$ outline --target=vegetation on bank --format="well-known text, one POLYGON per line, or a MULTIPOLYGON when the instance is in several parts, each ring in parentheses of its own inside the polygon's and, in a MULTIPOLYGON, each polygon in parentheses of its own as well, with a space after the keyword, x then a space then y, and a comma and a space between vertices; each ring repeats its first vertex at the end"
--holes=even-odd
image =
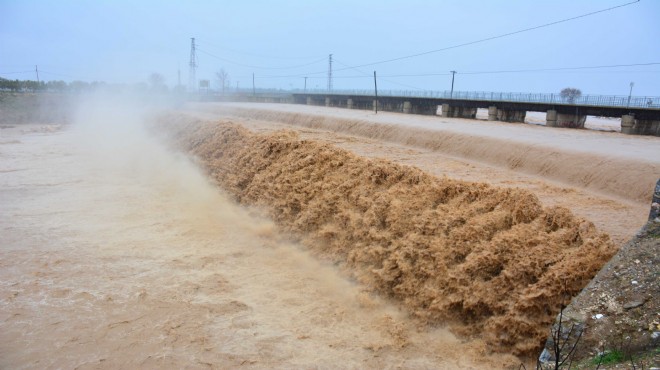
POLYGON ((101 81, 86 82, 77 80, 69 82, 61 80, 46 81, 26 80, 11 80, 0 77, 0 92, 29 93, 45 92, 56 93, 63 93, 67 92, 78 93, 90 92, 100 90, 121 91, 130 90, 136 92, 157 92, 162 93, 171 92, 176 93, 185 91, 184 87, 179 85, 169 89, 161 75, 157 74, 152 74, 147 81, 133 84, 126 84, 108 83, 101 81))

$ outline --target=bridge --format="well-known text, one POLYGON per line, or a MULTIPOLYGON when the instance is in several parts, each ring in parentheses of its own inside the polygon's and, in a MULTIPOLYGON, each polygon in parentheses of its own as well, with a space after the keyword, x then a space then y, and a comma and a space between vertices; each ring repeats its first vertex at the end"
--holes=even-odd
MULTIPOLYGON (((650 135, 660 136, 660 97, 638 97, 589 95, 568 99, 562 97, 558 94, 536 94, 480 92, 417 92, 395 91, 379 92, 377 100, 373 91, 326 91, 294 92, 286 100, 297 104, 318 105, 351 109, 376 109, 380 111, 397 112, 412 114, 437 115, 439 110, 443 117, 476 118, 477 109, 482 108, 488 109, 488 121, 525 122, 526 111, 546 112, 546 126, 579 128, 583 127, 587 116, 597 116, 621 118, 621 132, 627 134, 650 135)), ((270 101, 280 100, 273 97, 270 101)))

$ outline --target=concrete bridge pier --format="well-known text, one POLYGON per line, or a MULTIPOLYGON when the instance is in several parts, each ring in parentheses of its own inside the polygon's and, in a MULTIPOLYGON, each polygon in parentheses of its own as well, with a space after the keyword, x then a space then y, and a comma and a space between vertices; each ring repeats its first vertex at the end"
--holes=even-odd
POLYGON ((647 120, 643 120, 635 119, 634 115, 623 115, 621 121, 621 132, 625 134, 645 135, 649 135, 660 136, 660 121, 647 120))
POLYGON ((349 109, 353 109, 353 99, 348 99, 347 102, 347 108, 349 109))
POLYGON ((312 98, 308 96, 306 99, 306 105, 313 105, 312 98))
POLYGON ((557 111, 555 110, 548 110, 546 114, 546 127, 557 127, 557 111))
POLYGON ((441 116, 444 117, 451 117, 450 107, 449 104, 445 103, 443 104, 442 105, 441 112, 441 116))
POLYGON ((460 118, 464 118, 475 119, 476 117, 477 112, 477 108, 461 107, 454 107, 452 108, 451 109, 451 113, 453 117, 460 118))
POLYGON ((395 112, 401 112, 402 110, 401 104, 397 104, 396 102, 389 101, 385 101, 387 102, 379 102, 378 110, 382 111, 395 112))
MULTIPOLYGON (((497 120, 505 122, 515 122, 524 123, 525 121, 526 111, 520 110, 509 110, 497 109, 497 120)), ((489 112, 490 114, 490 109, 489 112)))
POLYGON ((556 127, 575 128, 583 128, 586 121, 587 116, 585 115, 557 113, 557 122, 556 127))
MULTIPOLYGON (((546 126, 549 127, 579 128, 583 128, 586 121, 587 115, 573 114, 559 113, 555 110, 548 110, 546 114, 546 126)), ((623 129, 623 118, 622 120, 622 131, 623 129)))
POLYGON ((412 113, 412 106, 411 102, 407 101, 404 101, 403 106, 403 113, 408 114, 412 113))
POLYGON ((369 100, 357 100, 359 101, 354 101, 354 106, 356 109, 367 110, 373 109, 373 101, 369 100))
POLYGON ((326 107, 330 107, 331 105, 331 99, 328 97, 326 97, 325 100, 325 105, 326 107))
POLYGON ((649 135, 660 136, 660 120, 636 120, 637 134, 645 135, 649 135))
POLYGON ((630 115, 623 115, 621 119, 621 132, 624 134, 634 134, 634 129, 635 121, 634 116, 630 115))
POLYGON ((372 104, 372 108, 376 113, 379 110, 381 110, 381 107, 377 100, 373 100, 372 104))
POLYGON ((415 105, 411 104, 411 113, 415 114, 426 115, 437 115, 438 104, 417 104, 415 105))
MULTIPOLYGON (((476 118, 477 108, 466 107, 456 106, 451 106, 448 104, 442 104, 442 117, 467 118, 473 119, 476 118)), ((428 111, 432 110, 434 115, 437 108, 434 104, 433 106, 427 107, 428 111)))
POLYGON ((488 121, 497 121, 498 112, 498 108, 495 106, 489 106, 488 109, 488 121))

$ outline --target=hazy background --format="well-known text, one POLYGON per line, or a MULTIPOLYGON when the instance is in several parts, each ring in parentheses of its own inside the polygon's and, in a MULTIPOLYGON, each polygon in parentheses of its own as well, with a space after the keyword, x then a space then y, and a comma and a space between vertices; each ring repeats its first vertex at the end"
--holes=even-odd
POLYGON ((633 95, 660 96, 660 65, 544 72, 464 74, 470 72, 615 65, 660 62, 660 1, 646 0, 607 12, 495 40, 394 62, 343 70, 338 69, 452 46, 576 16, 629 2, 624 0, 482 1, 343 1, 78 1, 0 0, 0 77, 11 79, 35 79, 35 65, 39 66, 41 80, 76 80, 121 83, 145 82, 151 73, 161 73, 170 87, 177 84, 179 69, 182 84, 187 86, 191 36, 197 39, 198 79, 210 79, 213 88, 217 87, 216 72, 222 68, 228 73, 231 87, 251 88, 253 72, 257 88, 304 88, 304 76, 308 76, 307 88, 325 88, 327 84, 328 54, 334 54, 334 88, 373 88, 372 73, 377 69, 381 89, 412 89, 449 90, 451 82, 450 70, 457 70, 455 90, 484 91, 556 92, 567 85, 579 88, 586 94, 607 94, 628 95, 630 81, 634 82, 633 95), (419 73, 424 76, 400 76, 419 73))

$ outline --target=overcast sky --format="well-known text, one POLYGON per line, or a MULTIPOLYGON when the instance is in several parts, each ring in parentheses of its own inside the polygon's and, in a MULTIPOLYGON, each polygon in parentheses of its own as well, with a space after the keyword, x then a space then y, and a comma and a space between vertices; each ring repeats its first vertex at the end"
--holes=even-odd
POLYGON ((372 89, 374 69, 379 74, 379 89, 415 90, 449 90, 452 70, 456 70, 455 91, 556 92, 567 86, 580 88, 585 94, 605 94, 628 95, 630 82, 634 82, 633 95, 660 96, 660 64, 646 66, 535 72, 469 74, 473 72, 483 72, 660 63, 660 0, 648 0, 586 17, 510 36, 397 61, 346 69, 355 66, 431 51, 541 25, 627 3, 632 0, 479 1, 475 0, 346 1, 342 0, 270 1, 138 1, 0 0, 0 77, 15 79, 36 79, 34 69, 38 64, 41 80, 75 80, 132 83, 146 81, 150 73, 161 73, 169 86, 177 85, 178 69, 184 86, 188 83, 191 36, 197 41, 198 79, 207 78, 216 86, 215 73, 222 68, 229 74, 232 87, 251 88, 253 72, 257 87, 302 88, 307 75, 307 88, 326 88, 329 53, 334 55, 334 89, 372 89))

